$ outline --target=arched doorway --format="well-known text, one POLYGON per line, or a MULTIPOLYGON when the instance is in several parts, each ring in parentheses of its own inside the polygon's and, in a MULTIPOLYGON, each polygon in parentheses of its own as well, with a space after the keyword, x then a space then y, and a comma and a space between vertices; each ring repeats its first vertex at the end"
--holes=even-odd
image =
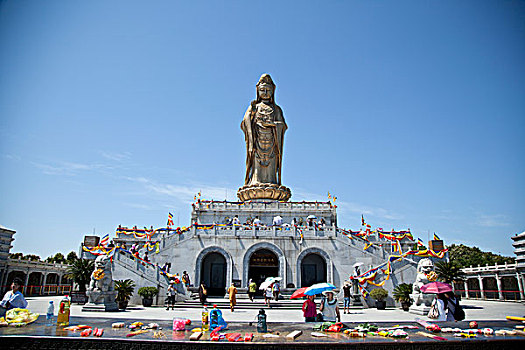
POLYGON ((225 257, 221 253, 213 252, 206 255, 202 261, 201 274, 201 281, 207 286, 208 296, 224 296, 226 289, 226 261, 225 257))
POLYGON ((485 298, 488 299, 497 299, 499 298, 498 291, 497 282, 495 277, 486 277, 484 278, 483 279, 483 289, 485 294, 485 298))
POLYGON ((479 282, 480 281, 476 278, 469 278, 471 279, 467 279, 467 283, 469 292, 469 298, 481 298, 481 290, 479 282))
POLYGON ((271 251, 267 249, 260 249, 253 252, 249 259, 248 272, 248 279, 252 279, 258 286, 268 277, 279 277, 279 260, 276 254, 271 251))
POLYGON ((326 261, 318 254, 314 253, 310 253, 303 258, 301 262, 301 287, 307 287, 313 284, 327 281, 327 272, 326 261))

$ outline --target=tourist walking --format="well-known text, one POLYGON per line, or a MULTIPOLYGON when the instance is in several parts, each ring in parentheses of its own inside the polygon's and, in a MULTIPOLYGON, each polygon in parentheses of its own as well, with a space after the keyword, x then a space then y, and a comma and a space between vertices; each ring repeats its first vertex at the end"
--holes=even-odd
POLYGON ((190 285, 190 278, 187 272, 188 271, 183 271, 182 280, 186 287, 188 288, 190 285))
POLYGON ((268 307, 272 307, 270 305, 271 300, 273 296, 272 285, 269 285, 265 290, 264 294, 265 298, 265 302, 268 307))
POLYGON ((22 280, 18 278, 14 278, 11 285, 11 290, 5 293, 4 297, 0 303, 0 317, 4 315, 6 311, 14 308, 18 308, 25 309, 29 303, 25 299, 23 295, 19 290, 23 284, 22 280))
POLYGON ((343 287, 342 286, 344 301, 344 314, 348 313, 346 312, 350 313, 349 309, 350 305, 350 294, 351 286, 349 282, 350 281, 345 281, 343 287))
POLYGON ((323 321, 334 322, 340 322, 341 318, 338 306, 338 301, 335 297, 333 291, 324 291, 323 293, 326 297, 321 303, 319 311, 323 314, 323 321))
POLYGON ((170 283, 167 291, 168 297, 166 310, 169 310, 170 304, 172 308, 173 311, 174 309, 175 301, 176 291, 174 287, 174 281, 170 281, 170 283))
POLYGON ((303 303, 302 307, 303 315, 305 319, 305 322, 315 322, 317 313, 316 307, 316 303, 314 302, 315 296, 316 295, 307 295, 307 300, 303 303))
POLYGON ((248 289, 248 293, 249 299, 253 302, 257 287, 257 284, 251 279, 249 280, 248 289))
POLYGON ((228 288, 227 292, 229 296, 230 306, 231 311, 234 312, 234 308, 236 305, 236 299, 237 289, 234 284, 233 282, 229 288, 228 288))
POLYGON ((233 219, 232 220, 232 225, 240 225, 240 221, 238 217, 238 215, 235 215, 233 219))
POLYGON ((456 307, 459 307, 458 302, 454 296, 452 292, 438 293, 432 304, 431 311, 435 303, 437 306, 438 314, 439 314, 437 318, 434 318, 434 321, 457 321, 454 316, 456 311, 456 307))
POLYGON ((278 281, 276 281, 273 285, 273 287, 272 288, 275 301, 278 301, 280 290, 280 285, 278 281))
POLYGON ((198 292, 200 301, 203 306, 206 302, 207 296, 207 290, 204 283, 201 283, 199 287, 199 288, 198 292))

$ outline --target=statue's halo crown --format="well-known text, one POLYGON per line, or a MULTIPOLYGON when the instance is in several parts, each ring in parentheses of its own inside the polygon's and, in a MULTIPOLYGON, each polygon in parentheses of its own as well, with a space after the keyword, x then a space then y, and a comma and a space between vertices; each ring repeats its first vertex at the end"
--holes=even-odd
POLYGON ((260 78, 257 84, 257 86, 261 85, 262 84, 268 84, 274 87, 275 87, 275 85, 270 75, 266 73, 260 77, 260 78))

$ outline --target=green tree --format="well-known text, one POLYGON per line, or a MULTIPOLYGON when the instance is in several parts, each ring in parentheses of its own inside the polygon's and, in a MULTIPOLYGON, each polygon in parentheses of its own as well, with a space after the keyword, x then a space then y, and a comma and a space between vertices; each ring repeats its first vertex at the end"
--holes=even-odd
POLYGON ((48 257, 46 260, 46 262, 51 263, 66 263, 66 260, 63 254, 59 252, 60 253, 57 253, 53 256, 48 257))
POLYGON ((75 251, 72 251, 67 255, 66 260, 67 264, 73 264, 77 259, 78 261, 78 257, 75 251))
POLYGON ((515 259, 511 257, 502 256, 494 253, 481 251, 478 247, 469 247, 462 244, 458 245, 453 244, 448 247, 449 251, 449 260, 457 263, 461 267, 479 266, 477 265, 485 266, 486 264, 493 265, 495 264, 514 263, 515 259))
POLYGON ((27 254, 29 255, 24 255, 22 258, 22 260, 37 261, 41 261, 41 257, 37 255, 31 254, 27 254))
POLYGON ((11 253, 9 256, 10 259, 22 259, 23 257, 23 253, 19 253, 21 252, 17 253, 11 253))
POLYGON ((435 270, 438 276, 439 280, 450 284, 455 281, 460 281, 464 279, 464 274, 461 270, 461 266, 457 263, 453 261, 446 262, 445 260, 441 262, 437 262, 435 266, 435 270))
POLYGON ((65 277, 73 281, 79 285, 79 289, 82 293, 86 291, 86 285, 90 280, 91 274, 94 269, 94 261, 85 259, 78 259, 72 263, 68 268, 65 277))

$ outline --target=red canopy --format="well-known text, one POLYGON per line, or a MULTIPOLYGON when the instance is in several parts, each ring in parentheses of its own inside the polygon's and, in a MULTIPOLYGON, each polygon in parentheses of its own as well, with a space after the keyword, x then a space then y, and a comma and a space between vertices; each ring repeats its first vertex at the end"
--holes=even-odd
POLYGON ((440 282, 430 282, 430 283, 423 285, 420 289, 423 293, 430 294, 436 294, 440 293, 451 292, 452 290, 452 286, 446 283, 440 282))
POLYGON ((295 291, 290 298, 290 299, 294 299, 299 298, 306 296, 304 293, 308 287, 302 287, 304 288, 300 288, 295 291))

